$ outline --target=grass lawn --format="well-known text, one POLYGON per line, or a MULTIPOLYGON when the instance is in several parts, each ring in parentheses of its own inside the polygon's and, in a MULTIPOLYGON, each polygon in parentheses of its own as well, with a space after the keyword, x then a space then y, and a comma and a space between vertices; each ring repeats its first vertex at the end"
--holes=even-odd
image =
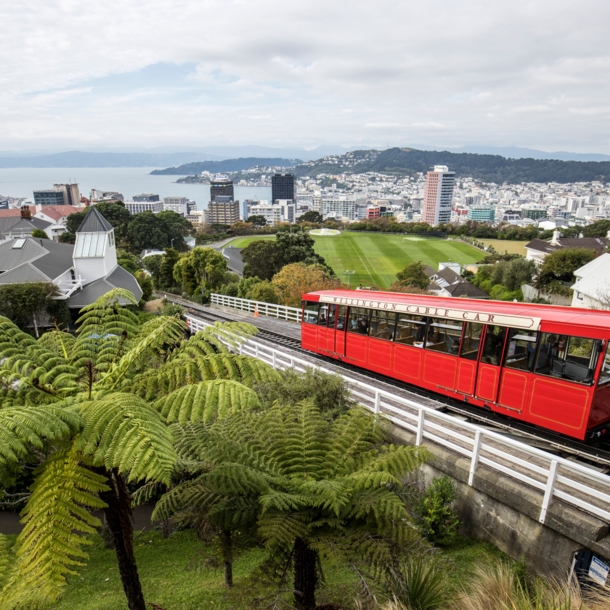
POLYGON ((356 286, 360 283, 366 286, 372 284, 387 288, 395 281, 395 275, 411 262, 420 260, 437 270, 439 262, 455 261, 465 264, 477 263, 485 255, 479 250, 461 241, 419 238, 400 235, 391 235, 371 233, 352 233, 348 232, 334 237, 315 237, 315 251, 322 255, 342 281, 346 281, 345 270, 357 272, 350 278, 351 285, 356 286))
POLYGON ((243 248, 245 247, 254 241, 265 240, 275 240, 275 236, 264 236, 255 236, 237 237, 227 244, 229 246, 239 248, 243 248))
POLYGON ((507 251, 510 254, 518 254, 526 257, 527 252, 525 246, 529 241, 516 241, 492 239, 478 239, 486 245, 492 245, 497 252, 502 254, 507 251))
MULTIPOLYGON (((365 233, 345 232, 336 236, 314 236, 316 252, 322 255, 342 281, 347 281, 346 270, 357 272, 350 279, 350 285, 355 286, 361 283, 366 286, 372 284, 387 288, 395 281, 395 275, 411 262, 420 260, 437 270, 439 262, 456 261, 465 264, 475 263, 484 257, 484 253, 462 241, 454 240, 430 239, 400 235, 390 235, 374 233, 365 233)), ((267 237, 239 237, 230 242, 232 246, 243 248, 256 239, 274 239, 267 237)))
MULTIPOLYGON (((203 609, 234 610, 262 609, 267 606, 275 589, 260 582, 256 577, 256 569, 264 557, 263 551, 257 548, 238 550, 234 564, 234 588, 227 591, 222 580, 222 571, 205 565, 218 558, 215 547, 198 542, 192 530, 173 533, 166 541, 156 532, 143 533, 136 538, 135 548, 139 571, 147 604, 155 603, 166 610, 199 610, 203 609)), ((90 561, 77 577, 70 577, 70 583, 63 597, 49 608, 53 610, 128 610, 121 585, 114 551, 102 547, 100 539, 96 538, 93 546, 89 548, 90 561)), ((493 560, 506 557, 492 545, 463 538, 457 544, 441 551, 447 562, 446 575, 457 588, 466 582, 476 566, 486 564, 493 560)), ((357 580, 352 572, 335 561, 323 560, 326 583, 317 594, 319 604, 333 601, 347 608, 353 608, 359 589, 357 580)))

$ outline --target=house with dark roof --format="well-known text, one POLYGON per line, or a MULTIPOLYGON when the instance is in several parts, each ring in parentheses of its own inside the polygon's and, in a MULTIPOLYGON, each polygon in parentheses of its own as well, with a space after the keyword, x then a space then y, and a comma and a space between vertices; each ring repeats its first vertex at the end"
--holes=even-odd
POLYGON ((438 272, 428 265, 424 265, 424 271, 429 278, 431 282, 427 289, 430 293, 440 296, 469 298, 478 299, 488 299, 489 297, 485 292, 459 275, 449 266, 440 263, 438 272))
POLYGON ((546 257, 550 254, 558 250, 568 248, 582 248, 594 250, 598 256, 603 253, 609 245, 610 241, 609 237, 603 238, 586 237, 572 238, 561 238, 558 230, 553 233, 552 239, 548 241, 537 238, 528 243, 525 247, 527 252, 526 259, 534 261, 537 265, 541 265, 546 257))
POLYGON ((68 308, 79 309, 92 303, 105 293, 116 287, 123 288, 132 292, 137 300, 141 299, 142 291, 135 277, 118 265, 117 261, 114 229, 96 209, 92 207, 76 232, 76 240, 74 245, 55 242, 49 239, 32 238, 29 234, 0 243, 0 284, 10 284, 26 282, 50 282, 56 285, 61 293, 58 299, 68 299, 68 308))
POLYGON ((48 229, 52 224, 42 219, 25 217, 20 214, 8 216, 0 215, 0 244, 18 238, 24 238, 30 236, 34 229, 39 229, 44 230, 50 238, 53 237, 49 234, 48 229))

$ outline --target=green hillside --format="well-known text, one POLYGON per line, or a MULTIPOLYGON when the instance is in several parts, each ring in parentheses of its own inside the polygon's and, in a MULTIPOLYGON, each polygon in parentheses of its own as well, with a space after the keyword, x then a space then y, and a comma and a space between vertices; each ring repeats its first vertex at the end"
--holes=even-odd
POLYGON ((607 183, 610 179, 610 162, 578 161, 566 161, 547 159, 511 159, 498 155, 463 153, 453 153, 445 151, 424 151, 407 148, 394 148, 382 151, 355 151, 333 158, 331 163, 325 159, 304 163, 294 169, 296 176, 317 176, 323 173, 331 174, 377 172, 400 176, 411 176, 418 172, 426 172, 435 165, 447 165, 450 169, 455 170, 457 176, 471 177, 488 182, 502 183, 541 182, 557 182, 562 183, 599 180, 607 183))

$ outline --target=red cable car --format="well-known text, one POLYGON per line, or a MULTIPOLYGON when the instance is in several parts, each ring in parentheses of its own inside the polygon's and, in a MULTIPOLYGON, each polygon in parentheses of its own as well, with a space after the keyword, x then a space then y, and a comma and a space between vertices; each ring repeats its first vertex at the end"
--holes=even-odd
POLYGON ((383 292, 334 290, 303 294, 302 348, 491 410, 504 415, 581 440, 592 440, 610 432, 610 352, 607 348, 610 337, 610 312, 536 304, 458 299, 453 298, 383 292))

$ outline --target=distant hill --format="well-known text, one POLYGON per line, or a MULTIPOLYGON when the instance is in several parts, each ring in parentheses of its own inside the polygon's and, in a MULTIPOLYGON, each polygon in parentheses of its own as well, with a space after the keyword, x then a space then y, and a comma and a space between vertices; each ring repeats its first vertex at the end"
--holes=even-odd
POLYGON ((152 171, 150 175, 194 175, 206 171, 213 173, 235 172, 245 170, 259 166, 284 167, 291 167, 303 162, 298 159, 268 158, 250 157, 248 158, 229 159, 221 161, 204 161, 184 164, 178 167, 172 167, 165 169, 152 171))
POLYGON ((453 153, 445 151, 425 151, 406 148, 394 148, 382 151, 356 151, 335 157, 326 157, 320 160, 307 162, 297 166, 294 171, 297 176, 317 176, 321 174, 355 173, 376 172, 404 176, 409 176, 419 172, 426 172, 436 165, 447 165, 459 176, 476 178, 486 182, 502 183, 541 182, 556 182, 560 183, 598 181, 606 182, 610 181, 610 161, 596 162, 565 161, 546 159, 509 159, 499 155, 460 153, 453 153))

